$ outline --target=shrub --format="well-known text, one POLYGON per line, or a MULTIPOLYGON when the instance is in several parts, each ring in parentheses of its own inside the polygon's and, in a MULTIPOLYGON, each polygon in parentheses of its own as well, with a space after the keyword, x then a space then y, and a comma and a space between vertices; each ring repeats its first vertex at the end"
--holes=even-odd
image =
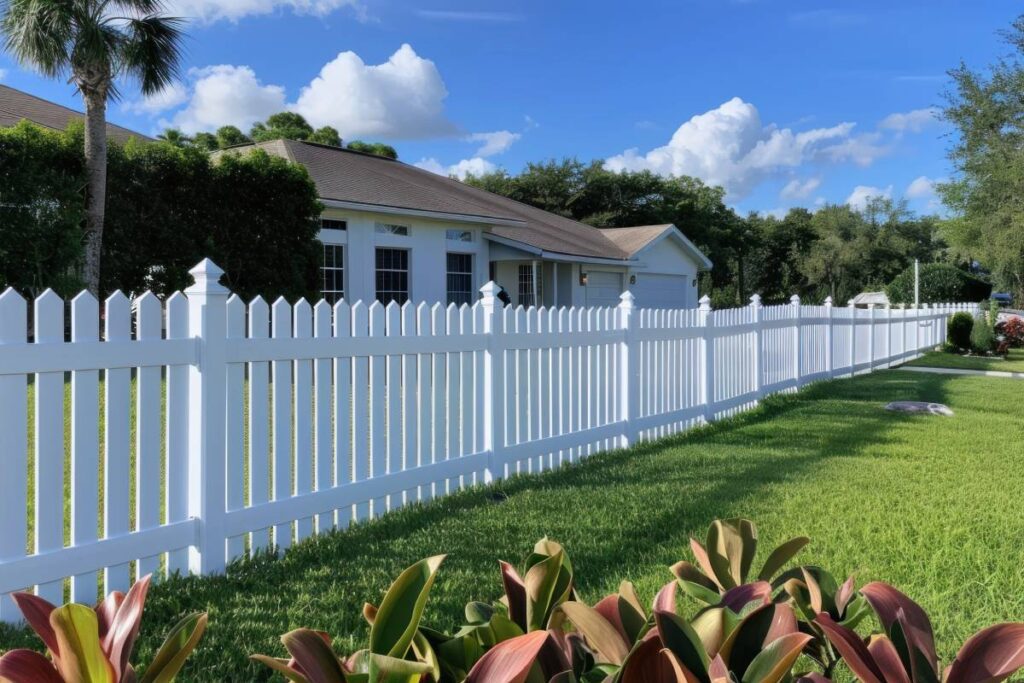
POLYGON ((809 566, 794 568, 774 576, 807 539, 793 539, 771 554, 755 581, 748 583, 757 532, 749 520, 715 521, 706 547, 692 540, 693 571, 664 584, 649 609, 641 603, 630 581, 592 606, 578 600, 571 563, 561 545, 543 538, 523 564, 523 576, 509 563, 500 562, 504 597, 498 604, 471 602, 466 607, 467 624, 452 635, 421 624, 424 607, 442 558, 428 558, 405 570, 387 591, 379 608, 367 603, 362 614, 371 626, 369 647, 345 658, 333 652, 328 634, 301 628, 281 636, 291 659, 253 656, 296 683, 527 683, 783 683, 794 680, 810 683, 827 683, 841 661, 864 683, 979 683, 1004 680, 1024 666, 1024 623, 1009 623, 989 627, 968 640, 947 668, 940 668, 931 622, 921 607, 895 588, 877 581, 857 590, 852 577, 839 585, 825 569, 809 566), (687 595, 695 573, 722 588, 721 579, 732 585, 709 604, 701 593, 687 619, 677 597, 687 595), (853 630, 868 615, 873 613, 882 629, 864 640, 853 630), (793 673, 794 667, 812 661, 821 671, 793 673))
POLYGON ((948 320, 947 327, 947 339, 949 344, 957 351, 965 351, 971 348, 971 336, 975 321, 974 317, 970 314, 966 312, 957 312, 948 320))
MULTIPOLYGON (((992 285, 950 264, 937 263, 920 265, 920 299, 921 303, 978 302, 990 297, 992 285)), ((888 297, 893 304, 903 303, 910 304, 914 303, 914 270, 913 265, 898 275, 886 288, 888 297)))
POLYGON ((1018 316, 1013 316, 997 327, 997 333, 1003 337, 1009 347, 1016 348, 1024 347, 1024 319, 1018 316))
MULTIPOLYGON (((316 294, 321 252, 316 238, 321 210, 315 187, 304 168, 263 152, 214 158, 198 148, 133 140, 124 145, 110 143, 101 281, 103 293, 118 289, 133 294, 149 289, 163 295, 190 285, 188 270, 204 257, 210 257, 226 270, 225 282, 244 300, 259 294, 271 300, 282 294, 290 299, 316 294)), ((69 126, 68 131, 49 131, 24 122, 12 128, 0 130, 0 276, 0 288, 10 286, 33 296, 50 286, 63 295, 75 294, 80 284, 73 276, 80 258, 84 209, 84 165, 82 124, 69 126)))
POLYGON ((975 353, 982 354, 987 354, 993 349, 995 342, 995 336, 993 328, 984 318, 980 317, 974 320, 970 335, 970 342, 971 348, 975 353))
POLYGON ((29 625, 41 639, 50 655, 49 659, 37 652, 23 649, 9 651, 0 658, 0 680, 12 683, 147 683, 165 683, 173 680, 205 631, 207 617, 206 613, 196 613, 185 617, 172 629, 142 677, 138 678, 129 660, 140 628, 144 605, 152 575, 147 575, 135 583, 126 595, 119 592, 113 592, 94 608, 73 603, 58 607, 32 594, 15 592, 12 596, 29 625))

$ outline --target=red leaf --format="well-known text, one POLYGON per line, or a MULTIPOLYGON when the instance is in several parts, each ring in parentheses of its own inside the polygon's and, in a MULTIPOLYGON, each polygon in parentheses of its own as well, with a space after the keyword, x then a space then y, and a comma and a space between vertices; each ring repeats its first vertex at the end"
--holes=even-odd
POLYGON ((918 649, 936 672, 938 668, 937 656, 935 650, 933 631, 928 616, 921 607, 908 597, 890 585, 880 582, 872 582, 863 587, 861 591, 881 621, 887 633, 891 633, 892 625, 897 621, 898 613, 902 608, 906 618, 906 636, 911 645, 918 649))
POLYGON ((105 638, 117 612, 125 597, 124 593, 119 591, 112 591, 100 604, 96 606, 95 611, 97 615, 98 622, 99 636, 101 640, 105 638))
POLYGON ((877 636, 872 638, 867 647, 876 664, 889 683, 911 683, 898 652, 890 639, 884 636, 877 636))
POLYGON ((835 601, 839 615, 843 615, 847 605, 853 596, 855 586, 854 581, 854 577, 851 575, 840 587, 837 591, 835 601))
POLYGON ((855 632, 833 621, 827 613, 821 613, 814 621, 824 630, 829 640, 837 650, 852 672, 864 683, 885 683, 885 677, 879 669, 865 644, 855 632))
POLYGON ((48 659, 39 653, 25 649, 17 649, 6 653, 0 659, 0 680, 16 683, 64 683, 62 678, 48 659))
POLYGON ((715 574, 706 550, 699 542, 692 538, 690 540, 691 549, 697 562, 705 574, 719 589, 723 588, 717 578, 715 574))
POLYGON ((549 636, 548 631, 536 631, 501 642, 486 653, 473 667, 465 679, 465 683, 524 683, 532 667, 549 636))
POLYGON ((795 683, 832 683, 831 679, 817 672, 810 672, 805 674, 804 674, 795 679, 795 683))
POLYGON ((618 606, 619 596, 614 594, 605 597, 594 606, 594 609, 612 625, 628 644, 630 640, 623 627, 618 606))
POLYGON ((525 583, 512 565, 500 560, 501 576, 503 585, 508 603, 509 618, 526 632, 528 628, 527 619, 527 599, 525 583))
POLYGON ((977 683, 1002 681, 1024 666, 1024 623, 1007 623, 989 627, 972 636, 959 651, 950 668, 947 683, 977 683))
POLYGON ((151 575, 147 575, 134 584, 119 606, 110 624, 106 637, 102 641, 103 649, 115 671, 115 680, 119 680, 126 668, 138 634, 146 597, 151 580, 151 575))
POLYGON ((678 683, 678 677, 670 658, 662 654, 663 648, 659 638, 646 639, 632 651, 624 663, 618 679, 620 683, 678 683))
POLYGON ((774 606, 774 612, 771 624, 766 634, 763 645, 766 646, 783 636, 799 632, 798 623, 793 609, 790 605, 782 603, 774 606))
POLYGON ((748 603, 759 600, 766 605, 769 601, 772 590, 770 583, 763 581, 740 585, 725 592, 722 597, 719 605, 727 607, 738 614, 748 603))
POLYGON ((56 635, 49 621, 50 615, 56 607, 46 600, 30 593, 18 592, 11 596, 31 628, 39 635, 52 656, 59 657, 59 650, 56 635))
POLYGON ((673 581, 666 584, 657 594, 653 603, 653 612, 661 611, 676 614, 676 596, 677 582, 673 581))

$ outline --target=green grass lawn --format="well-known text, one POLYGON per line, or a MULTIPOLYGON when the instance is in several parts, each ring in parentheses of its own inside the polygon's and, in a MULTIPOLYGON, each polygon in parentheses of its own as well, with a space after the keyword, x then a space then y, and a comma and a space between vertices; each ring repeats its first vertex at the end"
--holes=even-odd
MULTIPOLYGON (((360 616, 363 601, 378 602, 385 587, 407 564, 434 553, 449 553, 428 605, 427 622, 445 629, 457 626, 468 599, 494 600, 501 594, 497 559, 520 563, 537 539, 546 534, 562 542, 572 558, 581 594, 590 602, 615 589, 622 578, 632 578, 646 601, 671 577, 667 565, 689 556, 687 537, 704 534, 711 519, 744 515, 757 521, 764 549, 800 533, 814 539, 798 559, 830 568, 836 575, 856 574, 858 584, 879 578, 893 583, 923 604, 935 623, 940 654, 947 660, 970 634, 993 621, 1024 619, 1024 517, 1018 513, 1024 494, 1024 409, 1018 382, 1004 379, 883 372, 811 386, 797 395, 773 398, 755 412, 677 438, 625 452, 596 456, 581 465, 541 476, 507 481, 497 486, 507 497, 503 502, 488 488, 469 491, 424 507, 406 509, 373 523, 297 546, 281 559, 266 558, 237 565, 223 577, 174 579, 152 589, 136 659, 144 664, 150 658, 160 636, 184 611, 208 609, 211 627, 179 681, 244 681, 269 679, 267 671, 246 661, 249 652, 284 654, 277 637, 291 628, 307 626, 332 632, 340 652, 363 646, 367 629, 360 616), (954 418, 888 413, 881 408, 887 401, 900 399, 944 402, 957 411, 954 418)), ((29 633, 1 630, 0 649, 40 645, 29 633)))
POLYGON ((906 364, 912 366, 978 370, 992 370, 1010 372, 1024 372, 1024 349, 1011 349, 1006 359, 994 357, 990 358, 983 357, 963 356, 954 353, 938 352, 930 352, 906 364))

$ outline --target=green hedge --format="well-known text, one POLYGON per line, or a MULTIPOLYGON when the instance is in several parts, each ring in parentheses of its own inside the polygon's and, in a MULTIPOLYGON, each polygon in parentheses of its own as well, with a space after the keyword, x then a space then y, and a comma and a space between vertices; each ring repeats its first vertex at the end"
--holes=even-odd
MULTIPOLYGON (((978 302, 990 297, 992 285, 952 265, 938 263, 920 265, 920 302, 925 303, 978 302)), ((899 275, 887 286, 887 295, 892 303, 905 303, 910 304, 914 302, 914 269, 912 265, 899 275)))
MULTIPOLYGON (((304 168, 258 150, 250 154, 213 159, 201 150, 133 140, 125 145, 110 144, 101 288, 105 294, 117 289, 130 293, 151 289, 161 295, 186 287, 192 280, 186 271, 206 256, 226 270, 225 284, 246 300, 260 294, 271 300, 282 295, 290 299, 317 293, 320 246, 316 239, 321 208, 313 184, 304 168)), ((0 203, 14 220, 0 220, 0 283, 34 295, 47 286, 69 295, 81 286, 72 276, 81 256, 84 173, 81 125, 64 132, 46 131, 24 123, 0 131, 0 203)))

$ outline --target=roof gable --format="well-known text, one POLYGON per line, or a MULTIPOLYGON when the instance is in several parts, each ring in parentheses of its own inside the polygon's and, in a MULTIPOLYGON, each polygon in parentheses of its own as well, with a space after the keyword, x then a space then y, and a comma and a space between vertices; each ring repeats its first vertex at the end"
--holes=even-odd
MULTIPOLYGON (((42 127, 64 131, 72 121, 83 120, 85 114, 5 85, 0 84, 0 126, 12 126, 24 119, 42 127)), ((116 142, 123 143, 133 137, 143 141, 152 141, 149 137, 122 127, 108 123, 107 128, 108 137, 116 142)))

